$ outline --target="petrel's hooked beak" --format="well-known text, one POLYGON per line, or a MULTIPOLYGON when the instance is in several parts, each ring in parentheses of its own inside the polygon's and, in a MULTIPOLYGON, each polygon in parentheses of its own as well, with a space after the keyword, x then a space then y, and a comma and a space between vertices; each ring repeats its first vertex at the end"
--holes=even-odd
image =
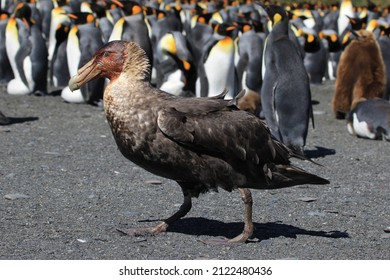
POLYGON ((94 58, 88 62, 81 68, 79 69, 77 74, 70 79, 68 85, 71 91, 73 91, 79 89, 83 85, 92 80, 100 75, 102 71, 99 68, 97 63, 96 63, 94 58))

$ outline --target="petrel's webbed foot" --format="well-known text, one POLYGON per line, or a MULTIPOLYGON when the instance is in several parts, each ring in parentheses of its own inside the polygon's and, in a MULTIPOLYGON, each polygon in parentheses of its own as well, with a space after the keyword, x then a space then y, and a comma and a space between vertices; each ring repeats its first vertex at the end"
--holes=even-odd
POLYGON ((169 226, 170 225, 181 218, 185 216, 190 210, 192 206, 192 203, 191 196, 185 194, 183 203, 180 207, 178 211, 158 225, 154 227, 136 228, 131 228, 125 229, 117 228, 116 230, 124 234, 129 235, 135 236, 154 235, 161 233, 166 231, 169 226))

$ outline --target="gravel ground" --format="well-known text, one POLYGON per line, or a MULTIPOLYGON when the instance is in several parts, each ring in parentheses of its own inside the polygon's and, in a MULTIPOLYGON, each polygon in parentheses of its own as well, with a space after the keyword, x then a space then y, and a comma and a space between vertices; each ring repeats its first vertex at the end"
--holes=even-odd
POLYGON ((336 120, 332 117, 330 103, 335 83, 327 81, 324 85, 312 87, 316 127, 310 129, 306 149, 308 155, 323 167, 306 162, 295 162, 301 167, 329 179, 332 184, 323 186, 301 186, 278 190, 253 191, 255 232, 250 243, 225 246, 207 245, 200 241, 221 236, 230 238, 242 231, 243 207, 238 192, 228 193, 224 191, 206 194, 195 200, 191 212, 184 218, 172 226, 168 232, 157 236, 137 237, 124 236, 115 231, 117 227, 154 225, 174 212, 182 201, 181 191, 175 182, 150 174, 122 157, 116 146, 101 108, 85 105, 65 104, 56 93, 44 97, 30 96, 12 96, 5 94, 4 87, 0 88, 0 110, 13 121, 10 125, 0 126, 0 259, 305 259, 390 259, 390 229, 389 142, 360 139, 349 135, 344 121, 336 120))

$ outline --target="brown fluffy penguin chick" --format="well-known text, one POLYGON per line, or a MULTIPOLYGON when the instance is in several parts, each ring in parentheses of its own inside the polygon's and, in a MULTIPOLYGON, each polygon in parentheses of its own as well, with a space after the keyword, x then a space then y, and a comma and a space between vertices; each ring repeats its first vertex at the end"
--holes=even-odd
POLYGON ((247 90, 244 95, 244 96, 238 99, 237 106, 240 109, 249 112, 258 116, 261 110, 261 104, 260 95, 254 91, 250 90, 247 90))
POLYGON ((346 48, 342 54, 338 66, 335 90, 332 102, 333 111, 337 119, 344 119, 346 115, 354 108, 358 100, 362 98, 371 99, 377 97, 382 97, 386 83, 386 75, 385 68, 381 52, 378 44, 373 33, 366 30, 361 30, 354 33, 357 39, 352 41, 346 48))
POLYGON ((155 227, 119 230, 128 234, 135 235, 148 233, 155 234, 166 231, 169 225, 187 214, 192 205, 192 197, 197 197, 202 193, 219 188, 229 191, 238 188, 245 205, 244 231, 239 235, 223 242, 245 242, 253 233, 252 212, 252 197, 248 188, 259 189, 268 189, 288 187, 301 184, 327 184, 329 181, 291 165, 289 157, 305 158, 295 154, 271 135, 269 130, 261 120, 250 113, 242 111, 223 98, 225 93, 213 98, 187 98, 171 95, 152 86, 150 82, 150 65, 144 50, 135 43, 120 41, 112 41, 101 48, 87 64, 82 67, 69 83, 69 87, 73 90, 97 77, 105 77, 111 80, 104 91, 104 110, 118 148, 125 157, 141 167, 157 175, 174 180, 180 185, 184 196, 184 202, 178 211, 155 227))

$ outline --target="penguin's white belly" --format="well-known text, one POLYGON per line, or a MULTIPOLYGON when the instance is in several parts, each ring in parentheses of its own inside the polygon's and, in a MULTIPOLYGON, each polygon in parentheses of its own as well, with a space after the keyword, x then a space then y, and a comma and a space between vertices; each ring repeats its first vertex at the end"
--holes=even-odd
POLYGON ((330 80, 334 80, 336 79, 333 66, 333 62, 329 60, 328 63, 328 70, 329 78, 330 80))
POLYGON ((184 86, 185 85, 182 78, 182 73, 179 69, 169 75, 168 79, 161 85, 160 89, 174 95, 178 95, 181 93, 184 86))
POLYGON ((212 49, 205 64, 205 70, 208 82, 209 89, 208 96, 215 96, 219 94, 226 88, 229 90, 227 98, 231 98, 234 93, 234 64, 233 53, 222 52, 212 49))
POLYGON ((358 136, 367 138, 371 139, 375 139, 376 137, 375 133, 369 130, 367 122, 363 121, 360 122, 357 117, 356 113, 354 113, 353 116, 353 122, 352 124, 348 123, 347 129, 348 127, 348 132, 352 135, 358 135, 358 136))
POLYGON ((7 93, 13 95, 27 95, 31 93, 30 89, 23 83, 21 79, 14 79, 10 81, 9 82, 7 86, 7 93))
POLYGON ((84 103, 85 101, 82 94, 80 89, 76 90, 72 92, 67 85, 61 92, 61 96, 64 101, 71 103, 84 103))

